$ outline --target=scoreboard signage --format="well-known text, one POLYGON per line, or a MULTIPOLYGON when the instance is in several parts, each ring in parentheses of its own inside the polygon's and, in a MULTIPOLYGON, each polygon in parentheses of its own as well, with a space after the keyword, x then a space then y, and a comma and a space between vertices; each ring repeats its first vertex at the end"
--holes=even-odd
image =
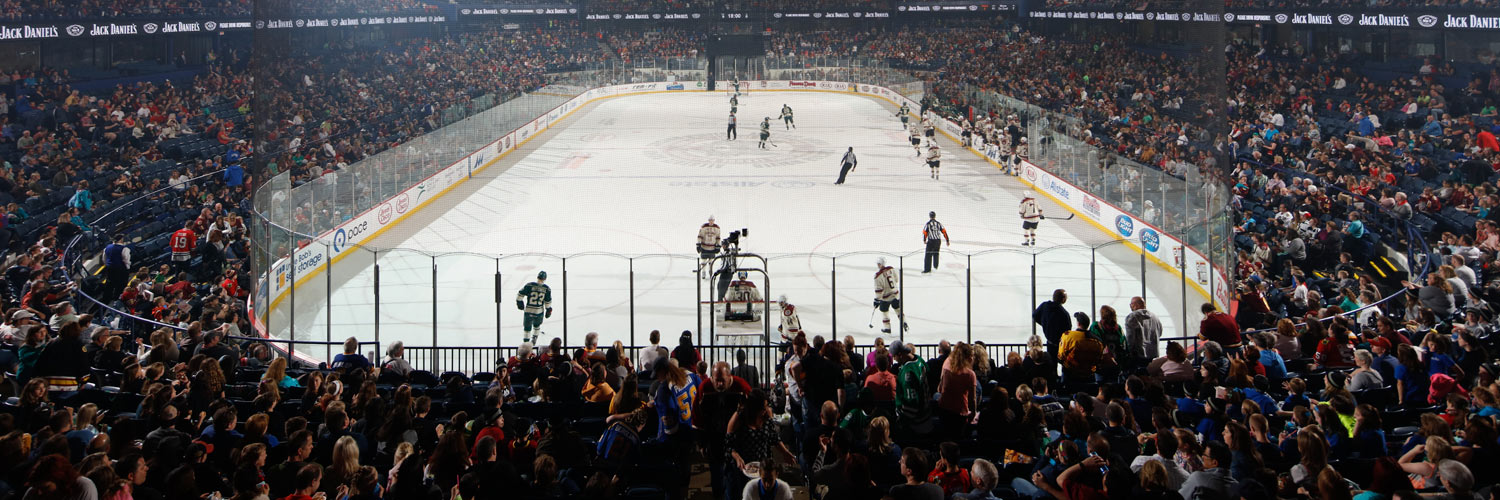
POLYGON ((1016 10, 1015 4, 1011 2, 985 1, 973 1, 969 2, 955 1, 937 1, 935 2, 904 2, 897 5, 896 10, 900 13, 955 13, 978 12, 1002 12, 1016 10))
POLYGON ((1500 31, 1500 16, 1490 12, 1479 14, 1452 12, 1448 13, 1343 11, 1270 11, 1264 10, 1217 13, 1211 12, 1113 11, 1069 11, 1031 11, 1026 16, 1033 19, 1054 19, 1110 21, 1221 22, 1232 25, 1276 25, 1381 29, 1390 28, 1474 30, 1500 31))
POLYGON ((577 15, 579 11, 576 7, 571 7, 567 5, 508 5, 504 7, 497 7, 492 5, 469 6, 465 5, 459 7, 457 12, 459 17, 525 16, 542 15, 577 15))
POLYGON ((704 18, 705 14, 701 12, 642 12, 620 13, 609 13, 601 12, 599 13, 589 13, 585 15, 585 20, 597 20, 601 21, 620 20, 645 20, 649 21, 664 20, 696 20, 704 18))
POLYGON ((251 21, 244 19, 233 20, 201 19, 145 20, 108 20, 22 23, 16 24, 0 24, 0 41, 35 40, 114 37, 141 35, 235 31, 250 29, 253 25, 251 21))

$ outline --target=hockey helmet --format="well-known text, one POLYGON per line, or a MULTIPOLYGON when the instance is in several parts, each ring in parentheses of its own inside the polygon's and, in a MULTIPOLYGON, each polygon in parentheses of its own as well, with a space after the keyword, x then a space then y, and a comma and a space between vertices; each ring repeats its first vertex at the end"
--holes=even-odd
POLYGON ((1021 137, 1020 140, 1020 142, 1025 143, 1027 142, 1027 138, 1025 137, 1021 137))
POLYGON ((884 268, 886 265, 886 259, 882 256, 877 258, 876 262, 877 266, 877 267, 884 268))
POLYGON ((714 215, 711 214, 708 218, 708 221, 711 222, 715 221, 715 219, 714 215))
POLYGON ((769 116, 767 116, 763 119, 766 120, 768 121, 770 119, 769 116))
POLYGON ((743 280, 747 279, 748 273, 745 271, 741 271, 737 273, 737 276, 739 280, 743 280))
POLYGON ((1023 198, 1027 199, 1034 198, 1035 196, 1033 192, 1028 190, 1023 192, 1023 198))
POLYGON ((777 303, 782 306, 785 306, 787 303, 787 299, 786 295, 783 294, 778 297, 777 303))
POLYGON ((538 281, 539 280, 543 280, 547 279, 547 273, 544 271, 540 271, 537 276, 538 281))

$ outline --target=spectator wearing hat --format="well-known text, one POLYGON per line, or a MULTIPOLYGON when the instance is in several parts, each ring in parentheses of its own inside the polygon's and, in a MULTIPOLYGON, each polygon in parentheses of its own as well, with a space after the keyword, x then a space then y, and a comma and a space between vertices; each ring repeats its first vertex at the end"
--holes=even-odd
POLYGON ((1383 336, 1379 336, 1369 340, 1369 350, 1372 356, 1371 366, 1380 373, 1382 380, 1387 381, 1392 381, 1396 380, 1395 373, 1395 369, 1400 363, 1392 353, 1393 349, 1390 340, 1383 336))
POLYGON ((42 350, 35 364, 36 375, 47 379, 50 391, 76 391, 89 373, 90 368, 89 357, 85 349, 86 345, 81 338, 81 327, 76 321, 63 326, 56 339, 48 343, 42 350))

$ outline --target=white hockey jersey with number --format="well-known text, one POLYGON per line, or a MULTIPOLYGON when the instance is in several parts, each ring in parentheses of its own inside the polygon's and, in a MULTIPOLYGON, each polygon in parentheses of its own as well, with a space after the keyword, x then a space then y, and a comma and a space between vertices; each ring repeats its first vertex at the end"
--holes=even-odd
POLYGON ((887 266, 877 271, 875 275, 875 293, 877 300, 886 301, 894 300, 898 294, 898 287, 896 275, 894 268, 887 266))
POLYGON ((1023 219, 1027 221, 1034 221, 1041 217, 1041 209, 1035 198, 1024 198, 1020 203, 1020 214, 1023 219))
POLYGON ((941 151, 938 147, 933 147, 928 150, 926 157, 927 161, 931 162, 938 161, 941 157, 941 151))
POLYGON ((746 280, 734 280, 730 284, 726 300, 733 302, 745 302, 753 304, 762 302, 762 297, 757 287, 753 282, 746 280))
POLYGON ((700 228, 698 235, 698 246, 701 251, 717 251, 720 241, 720 228, 716 224, 710 223, 705 223, 700 228))
POLYGON ((909 127, 910 136, 913 138, 921 138, 921 130, 917 127, 909 127))
POLYGON ((800 320, 798 314, 794 305, 788 303, 782 307, 781 330, 781 336, 786 340, 790 341, 803 331, 800 325, 800 320))

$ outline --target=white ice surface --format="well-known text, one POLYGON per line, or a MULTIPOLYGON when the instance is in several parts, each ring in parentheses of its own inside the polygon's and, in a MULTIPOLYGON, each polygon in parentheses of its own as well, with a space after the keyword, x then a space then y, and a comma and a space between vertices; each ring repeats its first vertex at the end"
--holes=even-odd
MULTIPOLYGON (((296 339, 323 339, 332 321, 334 341, 353 334, 367 339, 376 319, 372 265, 378 259, 381 269, 379 322, 382 342, 400 339, 411 345, 432 345, 435 301, 438 345, 494 346, 497 340, 494 274, 500 271, 500 344, 520 342, 522 315, 514 308, 515 293, 541 270, 549 272, 556 313, 543 326, 549 337, 564 334, 563 303, 566 299, 568 344, 577 345, 590 330, 631 345, 632 308, 635 344, 643 346, 648 331, 699 330, 694 244, 697 229, 712 213, 725 233, 749 227, 743 249, 770 257, 771 298, 786 293, 810 334, 852 335, 863 345, 879 334, 878 314, 869 328, 876 254, 885 254, 892 266, 904 263, 903 292, 910 339, 923 343, 971 338, 992 343, 1022 343, 1031 334, 1030 309, 1058 287, 1070 290, 1069 310, 1097 311, 1097 305, 1113 305, 1124 317, 1130 297, 1141 293, 1140 256, 1117 244, 1094 252, 1096 278, 1090 287, 1090 249, 1113 239, 1082 220, 1042 222, 1038 250, 1022 247, 1017 206, 1025 185, 940 135, 944 153, 941 180, 931 180, 886 101, 846 94, 802 92, 763 92, 741 99, 739 140, 725 141, 727 96, 715 92, 654 94, 606 99, 590 104, 366 246, 408 249, 366 254, 341 260, 326 281, 334 291, 323 301, 317 282, 303 287, 297 308, 296 339), (933 210, 953 238, 934 274, 921 274, 921 228, 933 210), (852 146, 860 163, 845 185, 834 185, 841 156, 852 146), (773 149, 755 147, 759 118, 771 116, 773 149), (795 109, 798 129, 787 131, 775 118, 784 103, 795 109), (1037 252, 1036 298, 1030 297, 1033 252, 1037 252), (568 256, 566 292, 561 258, 538 255, 568 256)), ((1178 283, 1152 264, 1148 306, 1159 313, 1171 336, 1182 315, 1178 283)), ((1043 198, 1045 213, 1059 218, 1068 212, 1043 198)))

